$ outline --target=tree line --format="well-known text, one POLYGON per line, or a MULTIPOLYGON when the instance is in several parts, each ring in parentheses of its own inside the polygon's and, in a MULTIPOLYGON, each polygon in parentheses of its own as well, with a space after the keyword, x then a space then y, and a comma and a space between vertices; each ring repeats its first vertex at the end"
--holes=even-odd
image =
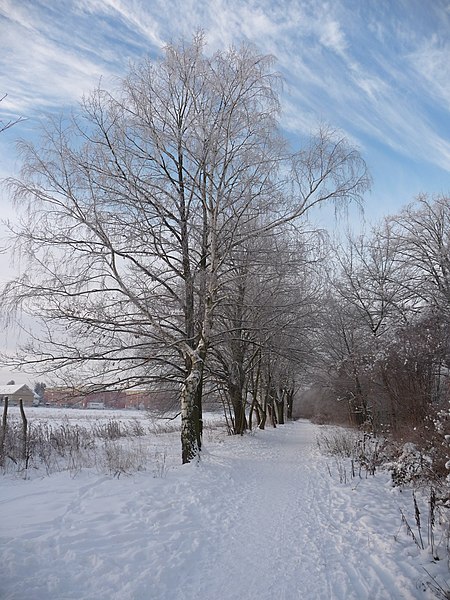
POLYGON ((336 400, 331 410, 358 425, 365 424, 373 430, 385 429, 395 434, 409 436, 415 431, 431 443, 433 436, 448 418, 448 405, 450 397, 450 201, 445 195, 433 198, 422 195, 396 215, 390 215, 368 232, 357 235, 348 235, 346 241, 334 247, 334 258, 328 270, 328 306, 321 331, 317 357, 324 386, 328 386, 336 400))
POLYGON ((202 403, 208 394, 221 397, 226 407, 232 433, 242 433, 255 423, 280 422, 291 413, 294 395, 301 379, 321 376, 347 406, 352 419, 364 422, 383 416, 394 426, 406 414, 418 419, 443 380, 447 363, 444 319, 447 315, 448 216, 444 199, 434 203, 424 198, 403 214, 388 221, 368 238, 352 238, 331 253, 325 236, 307 223, 312 208, 329 203, 343 208, 352 202, 361 202, 371 182, 362 155, 335 131, 325 126, 293 148, 280 127, 280 82, 273 59, 245 45, 208 55, 202 35, 168 46, 158 61, 148 59, 132 66, 116 91, 99 88, 83 99, 77 112, 46 121, 38 142, 20 141, 23 168, 19 179, 9 181, 11 193, 22 210, 21 222, 11 227, 26 269, 3 289, 3 299, 11 319, 19 313, 33 317, 29 340, 11 361, 65 378, 110 387, 156 386, 176 390, 182 418, 182 460, 189 463, 202 448, 202 403), (435 223, 440 205, 447 225, 435 223), (412 409, 405 408, 405 395, 412 409))

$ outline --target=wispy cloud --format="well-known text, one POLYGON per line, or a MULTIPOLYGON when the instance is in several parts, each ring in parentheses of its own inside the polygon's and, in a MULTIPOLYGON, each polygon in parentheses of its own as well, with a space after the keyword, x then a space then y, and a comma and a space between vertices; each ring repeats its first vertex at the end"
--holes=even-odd
POLYGON ((106 82, 126 71, 128 62, 148 53, 155 55, 166 42, 189 36, 200 28, 205 31, 210 51, 247 39, 264 52, 275 54, 286 80, 283 125, 297 132, 323 119, 345 130, 363 145, 369 145, 371 140, 417 160, 426 160, 450 171, 449 132, 442 129, 442 118, 450 119, 450 44, 448 37, 450 14, 445 2, 436 1, 426 7, 418 0, 366 3, 363 7, 347 0, 332 2, 325 0, 180 0, 143 2, 139 0, 61 0, 52 4, 41 0, 3 0, 0 9, 0 89, 9 92, 7 102, 0 109, 26 115, 41 110, 75 103, 82 93, 96 86, 100 77, 106 82))
POLYGON ((164 41, 160 34, 160 27, 158 21, 152 15, 152 11, 148 11, 144 8, 146 5, 135 0, 75 0, 75 9, 81 13, 85 13, 93 17, 99 18, 105 17, 113 19, 120 19, 130 33, 126 41, 131 45, 133 42, 133 32, 138 32, 152 44, 158 47, 163 45, 164 41))
POLYGON ((87 90, 93 87, 107 70, 104 61, 100 61, 93 51, 80 51, 80 48, 69 45, 69 40, 55 40, 50 22, 41 25, 39 18, 34 19, 23 10, 12 9, 10 19, 0 18, 0 37, 2 50, 7 49, 11 57, 9 69, 1 69, 0 82, 0 89, 9 94, 2 109, 26 115, 43 108, 52 108, 56 105, 73 103, 75 98, 79 97, 87 90))
POLYGON ((448 110, 450 110, 450 39, 444 40, 435 34, 430 39, 424 40, 420 47, 409 55, 409 59, 411 64, 411 68, 415 70, 418 76, 426 85, 429 93, 448 110))

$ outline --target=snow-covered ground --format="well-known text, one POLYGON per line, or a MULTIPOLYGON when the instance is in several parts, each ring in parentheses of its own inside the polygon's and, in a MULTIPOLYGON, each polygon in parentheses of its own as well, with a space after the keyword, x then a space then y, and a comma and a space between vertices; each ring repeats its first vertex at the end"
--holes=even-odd
POLYGON ((402 524, 400 510, 414 523, 411 493, 392 488, 387 473, 341 483, 332 458, 321 455, 315 437, 324 428, 303 420, 243 437, 227 437, 225 430, 207 429, 201 462, 179 466, 179 444, 176 433, 154 435, 150 442, 164 448, 164 462, 155 456, 155 466, 129 476, 105 476, 93 467, 76 473, 61 472, 26 480, 7 474, 0 482, 1 521, 0 526, 0 599, 9 600, 399 600, 436 598, 425 583, 431 580, 425 569, 443 584, 446 571, 446 558, 435 564, 427 551, 419 551, 402 524))

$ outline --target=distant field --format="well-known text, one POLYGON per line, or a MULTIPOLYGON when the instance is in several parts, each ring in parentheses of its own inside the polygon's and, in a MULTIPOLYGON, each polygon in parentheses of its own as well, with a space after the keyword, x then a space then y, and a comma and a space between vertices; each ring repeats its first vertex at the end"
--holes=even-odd
MULTIPOLYGON (((149 423, 163 423, 181 424, 181 420, 180 415, 174 412, 169 412, 165 413, 142 410, 116 409, 90 409, 46 407, 25 407, 26 415, 28 419, 33 420, 46 421, 54 423, 63 421, 72 423, 84 421, 108 421, 112 419, 123 421, 137 420, 149 423)), ((204 412, 204 423, 224 423, 224 416, 222 412, 204 412)), ((11 417, 15 417, 20 418, 20 412, 18 407, 14 406, 9 408, 8 413, 11 417)))
MULTIPOLYGON (((69 471, 74 475, 85 469, 93 469, 97 472, 116 476, 149 470, 157 477, 164 477, 166 472, 181 463, 180 415, 175 413, 158 414, 143 410, 76 409, 45 407, 26 407, 28 425, 26 442, 23 433, 23 426, 18 406, 9 409, 4 451, 0 463, 0 473, 28 479, 63 471, 69 471)), ((226 422, 222 413, 205 413, 204 418, 204 442, 227 436, 226 422)))

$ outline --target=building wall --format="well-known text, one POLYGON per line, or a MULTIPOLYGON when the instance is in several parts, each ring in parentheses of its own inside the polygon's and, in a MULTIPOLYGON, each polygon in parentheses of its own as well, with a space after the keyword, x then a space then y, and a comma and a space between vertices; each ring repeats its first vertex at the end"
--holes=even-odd
POLYGON ((24 406, 32 406, 34 399, 34 395, 31 389, 25 388, 14 393, 2 394, 1 399, 3 404, 4 397, 8 397, 8 402, 10 406, 14 406, 19 404, 19 399, 22 398, 24 406))

